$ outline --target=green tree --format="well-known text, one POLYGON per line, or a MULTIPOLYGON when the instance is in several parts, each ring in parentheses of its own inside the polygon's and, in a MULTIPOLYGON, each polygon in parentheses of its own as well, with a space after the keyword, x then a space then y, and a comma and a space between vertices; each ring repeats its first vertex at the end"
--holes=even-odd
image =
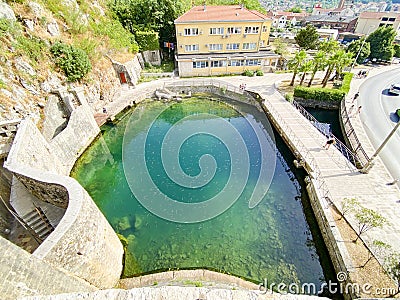
POLYGON ((319 35, 315 27, 309 24, 307 26, 299 31, 295 37, 295 39, 300 48, 307 50, 312 49, 316 49, 318 45, 319 41, 319 35))
POLYGON ((290 12, 297 13, 301 13, 301 11, 302 11, 300 7, 294 7, 288 10, 290 12))
POLYGON ((164 0, 116 0, 110 5, 113 11, 124 26, 133 33, 137 31, 154 31, 159 32, 161 41, 171 41, 175 39, 175 32, 174 21, 184 10, 184 4, 182 1, 164 0))
POLYGON ((302 74, 299 85, 301 86, 303 84, 306 74, 311 71, 313 67, 313 63, 312 60, 308 60, 301 64, 299 68, 299 72, 302 73, 302 74))
POLYGON ((335 78, 338 79, 342 76, 343 70, 345 67, 350 65, 352 61, 351 55, 350 53, 346 53, 343 49, 339 49, 330 56, 327 61, 327 65, 328 67, 323 80, 322 87, 326 86, 328 81, 334 70, 336 70, 335 78))
POLYGON ((346 213, 354 212, 360 205, 356 198, 345 198, 341 203, 341 215, 344 216, 348 214, 346 213))
POLYGON ((275 38, 273 42, 271 43, 275 53, 284 57, 289 53, 288 49, 288 45, 283 39, 278 37, 279 38, 275 38))
POLYGON ((357 60, 356 61, 357 64, 361 64, 365 59, 369 57, 371 52, 370 49, 370 43, 365 41, 365 37, 357 40, 353 41, 347 46, 346 50, 348 53, 352 53, 353 57, 357 60))
POLYGON ((356 218, 358 223, 358 228, 357 237, 354 241, 355 243, 359 239, 362 234, 369 230, 373 228, 378 228, 376 227, 382 228, 384 224, 388 222, 385 217, 384 217, 377 212, 371 209, 370 209, 360 206, 360 208, 355 215, 356 218))
POLYGON ((293 70, 293 76, 291 81, 290 86, 293 86, 296 77, 300 66, 304 63, 305 60, 307 55, 305 51, 304 50, 300 50, 302 51, 297 52, 294 58, 291 59, 288 63, 289 68, 292 70, 293 70))
POLYGON ((396 36, 396 32, 392 26, 384 27, 383 25, 373 32, 367 37, 366 41, 370 43, 370 59, 374 59, 386 61, 391 61, 394 54, 394 50, 393 43, 396 36))
POLYGON ((400 45, 398 44, 395 44, 393 45, 394 49, 395 53, 394 51, 394 57, 395 57, 399 58, 400 56, 400 45))
POLYGON ((315 54, 313 61, 312 59, 312 64, 313 62, 311 77, 309 81, 308 86, 309 88, 312 84, 312 82, 314 79, 316 72, 324 69, 326 64, 326 53, 320 50, 315 54))
POLYGON ((341 48, 339 42, 335 40, 326 40, 318 44, 318 50, 322 51, 328 54, 332 54, 334 53, 341 48))

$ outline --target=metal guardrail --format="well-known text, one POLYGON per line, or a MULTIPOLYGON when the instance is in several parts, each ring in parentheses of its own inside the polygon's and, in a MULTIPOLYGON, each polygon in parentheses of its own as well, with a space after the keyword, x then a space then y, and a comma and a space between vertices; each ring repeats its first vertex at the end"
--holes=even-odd
POLYGON ((277 111, 273 106, 265 97, 263 103, 266 107, 268 111, 279 124, 282 130, 291 141, 294 147, 299 150, 299 154, 303 157, 303 159, 313 173, 309 176, 313 176, 317 184, 316 188, 321 191, 322 196, 326 209, 330 203, 331 205, 331 196, 327 184, 321 176, 321 172, 317 165, 315 160, 311 153, 296 135, 277 111))
POLYGON ((355 153, 350 149, 341 141, 329 131, 326 127, 322 126, 321 127, 321 122, 320 122, 313 116, 302 106, 297 102, 293 100, 292 104, 306 119, 310 121, 310 122, 316 129, 327 137, 332 138, 335 140, 334 146, 340 151, 345 158, 355 166, 357 166, 357 162, 359 162, 359 159, 356 153, 355 153))
POLYGON ((351 146, 356 154, 361 168, 365 166, 369 160, 369 157, 363 148, 361 144, 351 123, 351 121, 345 106, 345 100, 342 100, 341 105, 341 116, 343 121, 343 125, 345 130, 345 133, 351 146))
POLYGON ((213 79, 201 79, 197 80, 181 80, 167 83, 166 86, 181 87, 188 87, 211 86, 222 89, 222 90, 227 91, 234 92, 232 93, 242 94, 244 93, 244 89, 239 88, 234 85, 230 84, 226 82, 213 79))

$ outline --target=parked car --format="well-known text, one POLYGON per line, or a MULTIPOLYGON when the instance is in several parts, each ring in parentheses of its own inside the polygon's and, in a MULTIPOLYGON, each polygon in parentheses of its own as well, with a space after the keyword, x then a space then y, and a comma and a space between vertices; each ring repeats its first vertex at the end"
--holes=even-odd
POLYGON ((394 83, 396 84, 391 84, 390 88, 389 89, 389 94, 393 94, 398 95, 400 94, 400 83, 394 83))

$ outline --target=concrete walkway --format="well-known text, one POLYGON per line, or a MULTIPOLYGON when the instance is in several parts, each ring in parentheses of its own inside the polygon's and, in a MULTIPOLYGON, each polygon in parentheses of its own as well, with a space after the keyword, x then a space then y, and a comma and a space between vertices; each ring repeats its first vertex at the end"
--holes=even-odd
MULTIPOLYGON (((356 198, 363 206, 377 211, 390 222, 381 229, 375 228, 363 234, 362 238, 367 245, 371 245, 374 240, 382 241, 392 246, 393 251, 400 252, 400 192, 397 186, 386 185, 393 180, 379 159, 369 174, 362 174, 344 158, 335 147, 330 147, 328 151, 322 148, 326 141, 325 137, 321 134, 289 103, 283 97, 274 87, 273 82, 277 80, 281 80, 283 75, 277 75, 278 78, 266 77, 263 82, 253 82, 244 78, 237 78, 236 82, 245 81, 248 89, 260 93, 265 100, 265 104, 276 118, 280 119, 286 132, 290 132, 294 143, 302 154, 315 167, 328 191, 329 197, 340 211, 342 201, 346 198, 356 198)), ((352 121, 360 141, 371 156, 374 150, 368 140, 358 116, 355 116, 352 121)), ((358 223, 354 216, 350 213, 345 216, 354 229, 358 229, 358 223)), ((358 86, 362 83, 362 79, 356 79, 349 95, 350 100, 357 91, 358 86)), ((376 68, 370 70, 370 76, 379 72, 384 72, 384 68, 376 68)), ((351 107, 351 100, 346 102, 351 107)))

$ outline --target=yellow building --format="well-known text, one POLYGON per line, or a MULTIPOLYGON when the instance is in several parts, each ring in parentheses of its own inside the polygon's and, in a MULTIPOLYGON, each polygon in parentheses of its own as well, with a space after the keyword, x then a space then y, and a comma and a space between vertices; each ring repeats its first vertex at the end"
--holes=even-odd
POLYGON ((204 6, 195 6, 190 10, 175 20, 175 24, 177 40, 176 53, 176 60, 178 64, 179 73, 181 77, 198 76, 209 76, 225 74, 240 74, 246 70, 270 72, 275 69, 279 56, 267 49, 271 23, 271 19, 259 12, 247 9, 240 5, 220 6, 204 6))

